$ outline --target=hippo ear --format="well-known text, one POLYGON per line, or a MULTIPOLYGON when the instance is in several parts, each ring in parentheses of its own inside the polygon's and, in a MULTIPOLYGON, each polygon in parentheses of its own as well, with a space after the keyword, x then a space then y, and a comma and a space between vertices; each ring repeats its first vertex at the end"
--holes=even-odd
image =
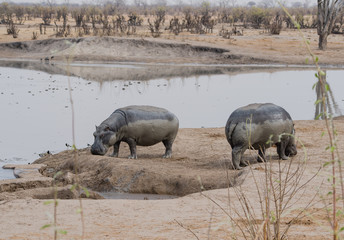
POLYGON ((109 131, 110 129, 111 128, 107 127, 103 130, 105 131, 109 131))

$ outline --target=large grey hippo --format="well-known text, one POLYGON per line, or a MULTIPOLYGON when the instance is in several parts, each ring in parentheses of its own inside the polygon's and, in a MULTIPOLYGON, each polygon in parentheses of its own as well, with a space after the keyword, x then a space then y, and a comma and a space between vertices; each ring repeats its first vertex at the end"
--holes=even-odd
POLYGON ((165 153, 162 157, 166 158, 170 158, 172 154, 172 145, 176 137, 179 127, 179 121, 175 115, 165 109, 151 106, 128 106, 116 110, 95 129, 94 136, 95 140, 91 148, 91 153, 98 155, 105 155, 109 147, 113 146, 114 150, 111 156, 117 157, 121 141, 128 143, 130 150, 130 154, 129 158, 137 158, 136 151, 136 145, 145 146, 150 146, 162 141, 166 149, 165 153))
POLYGON ((226 137, 232 148, 232 161, 234 169, 241 169, 241 167, 246 165, 242 160, 242 156, 248 147, 259 151, 258 161, 262 161, 265 160, 265 149, 268 148, 274 144, 276 144, 279 158, 285 160, 290 156, 296 155, 297 151, 294 138, 295 131, 293 122, 288 112, 281 107, 278 106, 271 103, 267 103, 263 104, 251 104, 237 109, 230 115, 225 128, 226 137))

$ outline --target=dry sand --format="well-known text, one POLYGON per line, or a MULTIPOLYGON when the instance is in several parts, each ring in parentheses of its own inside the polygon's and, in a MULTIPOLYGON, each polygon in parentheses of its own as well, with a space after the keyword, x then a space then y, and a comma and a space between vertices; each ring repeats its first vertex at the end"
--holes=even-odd
MULTIPOLYGON (((262 223, 259 195, 255 183, 256 178, 260 186, 264 186, 264 165, 254 163, 255 153, 247 151, 245 158, 253 162, 252 171, 247 167, 243 172, 227 169, 224 163, 230 159, 230 148, 224 136, 224 128, 214 129, 181 129, 175 142, 173 159, 163 160, 159 157, 163 149, 161 145, 138 149, 139 160, 126 160, 128 148, 122 146, 120 158, 99 157, 90 155, 87 150, 80 150, 81 173, 80 178, 83 185, 95 190, 104 190, 110 186, 133 192, 152 192, 178 195, 183 197, 166 200, 96 200, 86 199, 82 200, 85 223, 85 239, 197 239, 226 239, 234 237, 242 238, 242 233, 235 224, 242 226, 247 218, 244 216, 237 191, 244 193, 254 210, 258 228, 262 223), (241 172, 236 188, 223 188, 228 184, 227 177, 235 177, 241 172), (137 176, 130 187, 122 185, 120 179, 126 182, 125 175, 130 180, 137 176), (222 188, 199 193, 201 185, 206 189, 222 188), (117 178, 119 173, 123 173, 122 178, 117 178), (140 170, 142 174, 136 175, 140 170)), ((105 60, 144 61, 148 55, 141 56, 147 51, 170 44, 167 53, 174 54, 173 48, 181 43, 187 44, 188 49, 194 49, 184 56, 180 56, 186 44, 181 49, 178 55, 169 55, 162 51, 150 53, 160 58, 150 57, 148 61, 160 61, 186 63, 272 63, 303 64, 307 55, 296 31, 283 31, 280 36, 266 35, 252 30, 241 36, 236 36, 229 40, 223 39, 215 34, 197 37, 186 34, 163 36, 164 39, 135 39, 139 41, 147 41, 152 48, 144 49, 133 59, 125 49, 117 55, 105 54, 103 44, 98 49, 93 43, 87 48, 79 48, 81 52, 74 53, 77 60, 105 60), (189 46, 202 45, 214 49, 220 48, 228 51, 201 51, 189 46), (104 53, 104 57, 98 57, 104 53)), ((299 154, 292 159, 292 167, 296 167, 298 163, 307 160, 300 182, 307 183, 292 199, 282 218, 282 229, 286 228, 288 222, 300 212, 315 195, 315 199, 302 218, 292 223, 288 235, 288 239, 331 239, 331 227, 327 220, 325 205, 328 201, 321 202, 320 197, 331 190, 327 179, 330 175, 328 167, 322 169, 320 173, 309 182, 321 165, 330 160, 330 153, 324 149, 328 146, 328 136, 321 136, 325 128, 325 121, 296 121, 296 135, 302 142, 304 149, 299 145, 299 154)), ((53 206, 38 198, 48 195, 34 193, 26 194, 18 188, 14 193, 3 191, 0 195, 0 239, 53 239, 53 227, 40 230, 42 226, 52 223, 53 206)), ((81 239, 81 225, 78 200, 59 200, 57 211, 58 230, 67 230, 67 235, 59 234, 60 239, 81 239)), ((327 51, 316 51, 316 30, 305 30, 306 38, 310 40, 312 49, 319 57, 321 63, 343 65, 344 42, 342 36, 332 34, 329 38, 329 47, 327 51)), ((50 55, 48 44, 43 52, 39 48, 32 52, 27 48, 17 49, 3 43, 0 47, 1 57, 38 59, 50 55)), ((72 168, 70 160, 74 155, 70 152, 65 152, 52 156, 48 156, 40 160, 49 166, 42 172, 48 176, 60 169, 68 170, 72 168)), ((344 152, 344 120, 335 120, 335 125, 338 131, 338 148, 342 157, 344 152)), ((275 148, 271 148, 272 160, 273 178, 278 176, 278 162, 275 148)), ((19 40, 28 40, 31 32, 22 30, 19 40), (28 34, 26 39, 21 38, 24 31, 28 34)), ((62 177, 64 185, 73 182, 74 175, 62 177)), ((67 50, 62 49, 56 55, 62 59, 67 50)), ((104 44, 104 39, 82 41, 83 44, 94 41, 100 41, 104 44)), ((1 35, 0 42, 13 41, 1 35)), ((18 46, 33 46, 38 44, 30 42, 18 46)), ((4 186, 8 183, 3 180, 0 185, 4 186)), ((291 160, 286 160, 282 164, 288 164, 291 160)), ((52 41, 61 45, 61 41, 52 41)))

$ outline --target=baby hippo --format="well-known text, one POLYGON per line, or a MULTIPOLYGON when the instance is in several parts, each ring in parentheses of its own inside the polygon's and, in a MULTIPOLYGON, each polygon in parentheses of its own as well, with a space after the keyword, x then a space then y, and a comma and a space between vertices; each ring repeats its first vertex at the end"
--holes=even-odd
POLYGON ((95 129, 94 136, 95 140, 91 148, 91 153, 97 155, 105 155, 109 147, 113 146, 114 150, 111 156, 118 157, 119 146, 122 141, 126 142, 129 146, 130 150, 130 154, 129 158, 137 159, 136 149, 136 145, 143 146, 150 146, 162 142, 166 149, 163 158, 170 158, 172 155, 172 145, 176 137, 179 127, 179 120, 174 114, 164 109, 151 106, 128 106, 116 110, 95 129))
POLYGON ((241 166, 247 166, 242 160, 242 156, 248 147, 259 151, 258 160, 260 162, 265 160, 265 149, 275 144, 277 147, 277 152, 280 159, 286 160, 290 156, 296 155, 297 151, 294 138, 295 131, 293 122, 288 112, 281 107, 270 103, 263 104, 251 104, 237 109, 230 115, 225 128, 225 132, 227 140, 231 146, 232 150, 232 161, 234 169, 241 169, 241 166))

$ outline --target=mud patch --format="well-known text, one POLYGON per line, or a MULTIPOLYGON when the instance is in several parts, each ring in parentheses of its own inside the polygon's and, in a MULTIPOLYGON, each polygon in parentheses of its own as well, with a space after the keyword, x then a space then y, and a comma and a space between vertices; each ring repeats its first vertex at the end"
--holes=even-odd
POLYGON ((40 172, 47 177, 53 176, 56 172, 61 171, 65 173, 59 180, 61 182, 72 184, 74 180, 73 174, 77 167, 79 174, 79 178, 82 185, 94 191, 103 192, 111 191, 129 193, 152 194, 182 196, 200 191, 227 187, 241 184, 245 176, 245 172, 241 171, 231 170, 228 163, 230 159, 228 154, 223 155, 224 149, 226 153, 228 149, 228 144, 224 136, 222 139, 223 132, 223 128, 214 128, 211 135, 207 133, 208 129, 200 129, 196 131, 192 131, 192 129, 180 129, 176 140, 173 146, 173 157, 170 159, 162 159, 161 156, 164 151, 164 147, 162 143, 149 147, 138 147, 137 151, 138 155, 138 159, 127 159, 129 152, 129 148, 125 143, 121 144, 118 158, 106 156, 96 156, 91 154, 88 148, 77 151, 77 163, 72 156, 73 152, 68 150, 54 155, 49 155, 35 161, 35 163, 43 163, 48 166, 40 172))

